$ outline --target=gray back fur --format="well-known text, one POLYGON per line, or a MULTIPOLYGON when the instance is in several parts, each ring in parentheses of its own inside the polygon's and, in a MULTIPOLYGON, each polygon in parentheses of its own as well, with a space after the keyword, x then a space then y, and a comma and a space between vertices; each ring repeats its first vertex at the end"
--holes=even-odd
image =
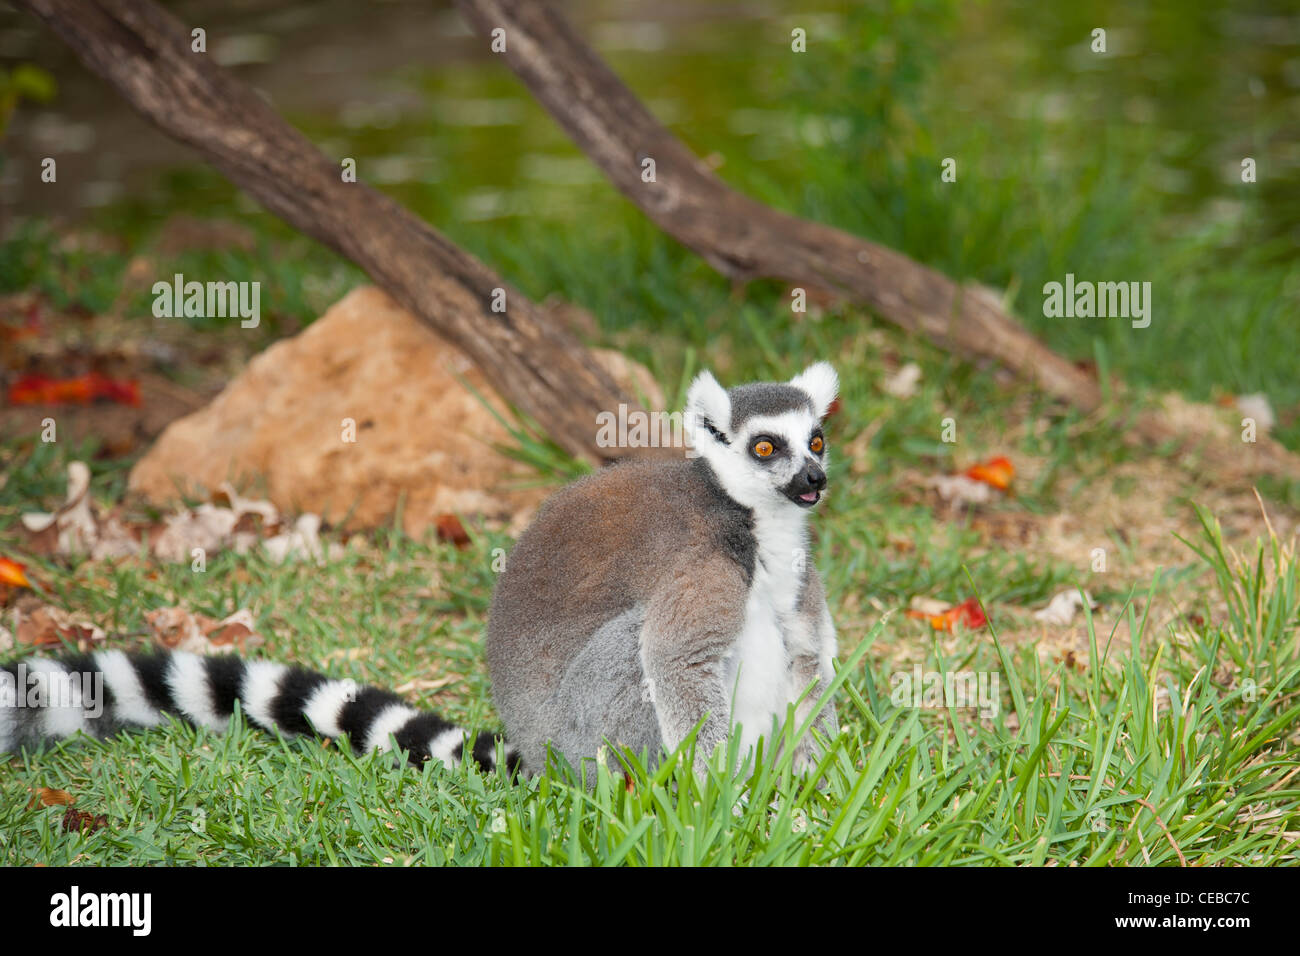
MULTIPOLYGON (((506 727, 506 739, 519 748, 524 765, 535 773, 544 767, 547 739, 573 763, 593 755, 611 733, 628 735, 607 741, 656 752, 659 742, 652 706, 641 706, 642 682, 638 660, 640 623, 664 573, 684 551, 705 550, 724 556, 748 580, 753 575, 754 545, 751 514, 725 495, 705 462, 697 460, 665 463, 631 462, 611 466, 568 486, 549 499, 511 553, 492 600, 486 649, 495 703, 506 727)), ((708 581, 703 581, 698 601, 709 602, 708 581)))

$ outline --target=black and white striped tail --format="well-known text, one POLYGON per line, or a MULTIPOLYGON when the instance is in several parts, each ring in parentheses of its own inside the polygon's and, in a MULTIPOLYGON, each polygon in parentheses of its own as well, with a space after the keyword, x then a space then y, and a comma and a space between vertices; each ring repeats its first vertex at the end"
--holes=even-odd
MULTIPOLYGON (((347 735, 355 752, 389 751, 392 737, 416 765, 436 758, 451 766, 464 760, 467 733, 434 713, 417 711, 392 693, 351 681, 331 679, 312 671, 264 660, 243 660, 232 655, 202 656, 179 651, 132 655, 118 649, 52 659, 33 657, 0 668, 0 753, 82 733, 103 739, 123 729, 157 727, 169 713, 201 727, 225 731, 237 700, 245 717, 256 727, 289 735, 310 734, 334 738, 347 735), (42 695, 32 689, 39 683, 45 688, 42 695)), ((496 740, 491 733, 479 733, 469 754, 484 770, 496 769, 496 740)), ((505 764, 512 773, 519 764, 515 749, 505 746, 505 764)))

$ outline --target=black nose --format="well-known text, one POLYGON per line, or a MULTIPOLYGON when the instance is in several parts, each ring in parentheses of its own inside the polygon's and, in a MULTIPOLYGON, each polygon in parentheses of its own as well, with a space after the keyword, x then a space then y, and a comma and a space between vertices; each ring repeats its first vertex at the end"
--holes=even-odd
POLYGON ((827 482, 825 473, 820 466, 811 463, 806 470, 803 477, 811 488, 819 491, 825 487, 827 482))

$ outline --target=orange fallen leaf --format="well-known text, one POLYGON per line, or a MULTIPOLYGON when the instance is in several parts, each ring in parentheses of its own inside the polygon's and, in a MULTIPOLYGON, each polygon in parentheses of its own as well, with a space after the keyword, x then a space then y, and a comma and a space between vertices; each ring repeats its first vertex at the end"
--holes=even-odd
POLYGON ((977 464, 966 470, 965 476, 974 480, 983 482, 1002 491, 1008 490, 1015 473, 1015 468, 1011 461, 1005 457, 999 456, 982 463, 977 464))
POLYGON ((29 588, 32 586, 25 573, 25 565, 4 557, 0 556, 0 584, 29 588))
POLYGON ((58 379, 36 374, 24 376, 8 388, 8 402, 14 405, 49 404, 62 403, 87 404, 101 399, 134 406, 140 406, 139 385, 134 381, 112 379, 95 372, 72 378, 58 379))
POLYGON ((977 598, 972 597, 938 614, 930 614, 924 611, 910 609, 906 611, 906 616, 916 619, 928 620, 933 629, 953 633, 959 625, 968 629, 977 629, 987 625, 987 618, 982 609, 977 598))
POLYGON ((58 805, 71 806, 75 799, 65 790, 51 788, 39 787, 30 789, 33 794, 28 804, 29 809, 38 805, 46 807, 58 805))

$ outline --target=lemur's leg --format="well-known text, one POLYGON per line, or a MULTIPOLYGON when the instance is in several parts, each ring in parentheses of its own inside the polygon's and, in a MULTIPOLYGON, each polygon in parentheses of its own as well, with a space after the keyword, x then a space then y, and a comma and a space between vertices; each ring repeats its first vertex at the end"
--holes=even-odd
POLYGON ((727 739, 730 729, 730 699, 725 676, 725 662, 743 628, 748 581, 745 572, 732 560, 716 555, 704 558, 684 554, 660 579, 649 603, 641 638, 641 660, 665 749, 675 749, 698 722, 707 717, 696 739, 695 771, 703 775, 715 748, 727 739))

